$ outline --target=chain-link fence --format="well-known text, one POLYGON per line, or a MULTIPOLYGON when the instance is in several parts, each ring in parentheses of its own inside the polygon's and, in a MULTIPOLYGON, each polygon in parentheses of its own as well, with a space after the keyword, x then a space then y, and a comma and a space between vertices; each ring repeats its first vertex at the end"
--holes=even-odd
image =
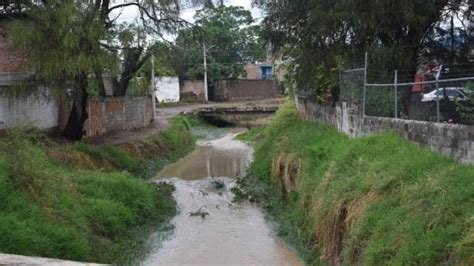
POLYGON ((356 69, 353 69, 340 72, 340 96, 339 96, 341 100, 363 100, 364 89, 365 68, 360 68, 356 69))
POLYGON ((367 83, 365 86, 366 90, 365 114, 371 116, 389 117, 414 120, 437 122, 442 122, 474 125, 474 91, 472 90, 474 82, 474 77, 470 78, 463 78, 431 81, 387 84, 373 84, 367 83), (419 90, 420 87, 424 89, 419 90))
POLYGON ((437 66, 421 74, 410 73, 400 77, 398 71, 394 71, 392 75, 382 75, 378 72, 367 72, 367 65, 363 68, 357 68, 340 72, 340 100, 355 100, 363 102, 364 110, 364 115, 382 117, 438 122, 474 125, 474 66, 437 66), (393 82, 374 82, 377 78, 393 82))

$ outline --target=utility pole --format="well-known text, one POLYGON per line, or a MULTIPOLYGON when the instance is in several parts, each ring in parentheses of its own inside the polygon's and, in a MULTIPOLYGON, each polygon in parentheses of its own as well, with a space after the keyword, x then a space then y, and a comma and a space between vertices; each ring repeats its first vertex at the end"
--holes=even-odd
POLYGON ((203 50, 204 64, 204 88, 205 98, 205 102, 208 102, 208 84, 207 67, 207 52, 206 45, 204 42, 203 46, 203 50))
POLYGON ((152 55, 151 60, 152 65, 151 74, 151 92, 152 106, 153 116, 153 120, 156 121, 156 94, 155 73, 155 57, 156 56, 152 55))

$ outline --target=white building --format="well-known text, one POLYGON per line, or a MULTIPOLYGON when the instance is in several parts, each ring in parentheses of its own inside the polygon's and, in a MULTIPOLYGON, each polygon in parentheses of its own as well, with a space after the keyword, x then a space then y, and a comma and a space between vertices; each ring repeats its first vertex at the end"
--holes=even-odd
POLYGON ((177 77, 162 77, 160 78, 156 78, 155 87, 156 85, 156 91, 155 93, 157 98, 159 102, 179 102, 180 100, 180 89, 179 78, 177 77))

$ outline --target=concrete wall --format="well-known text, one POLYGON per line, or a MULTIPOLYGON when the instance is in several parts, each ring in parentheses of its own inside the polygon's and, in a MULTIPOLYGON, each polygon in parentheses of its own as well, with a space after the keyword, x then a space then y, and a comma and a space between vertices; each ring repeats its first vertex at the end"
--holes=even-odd
POLYGON ((257 80, 241 79, 236 81, 223 81, 215 83, 215 90, 216 100, 221 101, 227 100, 232 101, 253 100, 274 98, 281 95, 281 92, 276 82, 272 80, 257 80))
POLYGON ((23 125, 36 127, 40 129, 50 129, 58 126, 58 117, 59 111, 58 102, 51 95, 47 89, 40 89, 36 92, 27 96, 19 97, 9 97, 5 91, 5 87, 0 87, 0 130, 3 130, 23 125))
POLYGON ((362 116, 362 105, 358 102, 340 102, 333 106, 317 105, 314 99, 303 97, 297 97, 297 106, 300 113, 303 118, 308 121, 318 121, 335 126, 340 131, 352 137, 359 137, 376 133, 382 132, 389 129, 393 130, 412 142, 428 147, 433 151, 443 154, 467 164, 474 164, 474 126, 469 126, 453 124, 437 123, 389 118, 362 116))
POLYGON ((179 78, 177 77, 163 77, 159 78, 156 78, 156 98, 157 96, 159 102, 179 102, 180 100, 180 89, 179 78))
POLYGON ((181 82, 180 94, 181 96, 180 97, 184 100, 188 100, 203 101, 205 100, 204 81, 202 80, 186 80, 181 82))
POLYGON ((108 132, 119 130, 130 130, 145 127, 151 124, 153 120, 152 98, 149 95, 144 97, 105 98, 103 99, 94 98, 89 100, 88 105, 89 118, 85 124, 86 137, 93 137, 102 135, 108 132))

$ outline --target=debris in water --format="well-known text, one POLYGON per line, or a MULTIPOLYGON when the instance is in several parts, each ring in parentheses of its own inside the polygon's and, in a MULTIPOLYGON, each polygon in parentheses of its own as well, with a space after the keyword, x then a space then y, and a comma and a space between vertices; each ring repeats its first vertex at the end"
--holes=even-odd
POLYGON ((201 193, 203 197, 209 196, 209 193, 202 190, 198 191, 201 193))
POLYGON ((194 212, 190 212, 188 213, 190 217, 201 216, 202 218, 206 218, 205 217, 210 215, 209 213, 202 210, 204 208, 206 208, 206 206, 202 206, 198 211, 194 212))
POLYGON ((225 182, 221 179, 216 179, 211 182, 214 187, 219 190, 224 189, 226 185, 225 186, 225 182))

